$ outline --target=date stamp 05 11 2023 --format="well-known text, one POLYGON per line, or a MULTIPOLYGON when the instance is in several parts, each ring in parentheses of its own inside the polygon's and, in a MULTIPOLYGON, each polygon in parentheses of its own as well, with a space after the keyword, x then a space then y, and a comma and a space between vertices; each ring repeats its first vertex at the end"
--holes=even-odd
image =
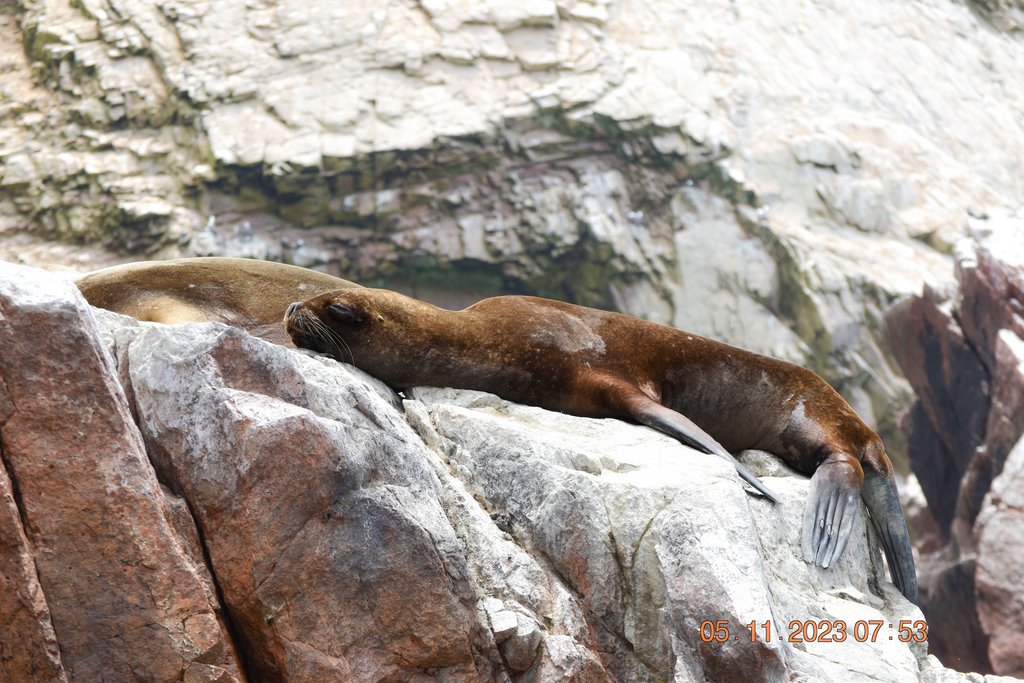
POLYGON ((778 640, 784 639, 790 642, 830 642, 841 643, 850 640, 858 642, 876 642, 884 640, 907 642, 924 642, 927 638, 927 623, 922 620, 901 620, 896 624, 880 620, 859 620, 850 624, 842 620, 791 620, 787 632, 773 634, 771 621, 753 622, 743 625, 735 635, 730 629, 728 620, 706 620, 700 623, 700 638, 702 642, 723 642, 749 637, 751 642, 755 642, 759 635, 762 641, 771 641, 773 636, 778 640))

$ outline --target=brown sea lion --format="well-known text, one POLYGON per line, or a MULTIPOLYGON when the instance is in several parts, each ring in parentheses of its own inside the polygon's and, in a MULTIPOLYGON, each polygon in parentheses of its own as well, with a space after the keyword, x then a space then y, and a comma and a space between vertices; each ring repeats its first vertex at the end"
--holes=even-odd
POLYGON ((152 322, 171 323, 216 321, 237 327, 274 343, 291 346, 291 341, 279 324, 289 304, 297 299, 310 297, 330 291, 360 286, 346 280, 301 267, 254 259, 205 257, 173 260, 130 263, 91 272, 76 278, 76 284, 91 305, 152 322))
MULTIPOLYGON (((917 581, 909 537, 890 462, 880 439, 829 384, 813 372, 790 363, 637 318, 534 297, 506 296, 485 299, 461 311, 448 311, 388 290, 360 289, 324 294, 288 307, 284 326, 297 346, 328 353, 365 370, 397 389, 425 385, 483 390, 513 401, 582 416, 627 418, 662 431, 698 449, 731 459, 730 453, 752 448, 771 452, 811 479, 802 538, 803 559, 827 568, 842 554, 861 511, 856 497, 862 495, 883 546, 894 583, 909 600, 916 601, 917 581)), ((741 467, 741 476, 774 501, 776 497, 741 467)))

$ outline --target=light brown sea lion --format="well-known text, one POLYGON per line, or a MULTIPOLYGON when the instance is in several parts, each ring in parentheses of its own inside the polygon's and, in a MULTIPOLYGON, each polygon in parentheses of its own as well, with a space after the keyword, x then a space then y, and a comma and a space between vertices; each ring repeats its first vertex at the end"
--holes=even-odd
POLYGON ((130 263, 90 272, 75 279, 76 284, 91 305, 152 322, 171 323, 216 321, 237 327, 274 343, 291 346, 291 341, 279 324, 289 304, 299 298, 306 298, 331 291, 360 286, 349 281, 305 268, 255 259, 205 257, 173 260, 130 263))
MULTIPOLYGON (((802 473, 812 475, 802 537, 803 559, 827 568, 841 556, 861 511, 856 496, 862 495, 884 548, 894 583, 909 600, 916 601, 917 583, 910 542, 890 463, 881 440, 830 385, 813 372, 790 363, 637 318, 534 297, 506 296, 485 299, 461 311, 448 311, 388 290, 358 289, 324 294, 290 306, 283 322, 296 345, 327 353, 359 367, 398 389, 424 385, 484 390, 509 400, 582 416, 628 418, 672 435, 684 443, 731 460, 730 452, 757 448, 774 454, 802 473)), ((740 467, 741 475, 767 497, 777 499, 754 477, 740 467)))

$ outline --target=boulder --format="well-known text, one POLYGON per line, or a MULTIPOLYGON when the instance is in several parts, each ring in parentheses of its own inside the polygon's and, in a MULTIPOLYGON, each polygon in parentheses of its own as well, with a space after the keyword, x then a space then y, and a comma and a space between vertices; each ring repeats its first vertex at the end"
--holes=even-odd
POLYGON ((911 467, 918 479, 941 531, 949 533, 957 507, 947 502, 956 498, 962 481, 975 454, 975 449, 984 436, 991 397, 987 369, 978 356, 971 340, 967 339, 952 309, 951 294, 927 287, 921 295, 903 300, 887 312, 886 322, 893 353, 918 396, 902 421, 908 436, 908 453, 911 467))
POLYGON ((168 335, 167 328, 148 327, 120 351, 126 359, 140 423, 158 473, 190 503, 252 675, 259 680, 382 680, 429 669, 462 681, 488 676, 490 664, 484 658, 477 669, 474 644, 486 644, 486 622, 480 621, 460 544, 440 505, 437 479, 425 460, 425 451, 392 403, 391 392, 374 380, 326 367, 326 363, 257 340, 233 328, 190 326, 168 335))
POLYGON ((1019 626, 1024 614, 1024 547, 1024 472, 1024 438, 1012 451, 1002 471, 994 481, 974 530, 978 539, 978 564, 976 578, 978 601, 978 613, 983 629, 989 637, 988 653, 994 670, 1006 672, 1024 672, 1024 637, 1019 626))
POLYGON ((921 613, 889 584, 872 530, 861 522, 839 564, 825 571, 800 560, 800 524, 809 482, 766 453, 746 452, 742 460, 783 497, 779 506, 747 492, 732 467, 642 426, 556 414, 475 392, 419 387, 400 397, 377 380, 334 360, 273 345, 219 324, 163 326, 90 309, 72 287, 53 274, 3 264, 3 469, 0 473, 0 533, 3 537, 3 672, 13 680, 90 680, 121 671, 146 680, 502 680, 557 681, 787 679, 965 681, 927 656, 924 642, 901 642, 899 629, 921 641, 926 629, 921 613))

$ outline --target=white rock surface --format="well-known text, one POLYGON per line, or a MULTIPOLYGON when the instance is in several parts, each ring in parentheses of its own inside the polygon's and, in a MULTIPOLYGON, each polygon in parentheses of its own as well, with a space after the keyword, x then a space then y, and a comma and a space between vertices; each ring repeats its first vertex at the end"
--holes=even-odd
MULTIPOLYGON (((487 510, 530 551, 544 558, 582 600, 587 613, 630 644, 628 648, 657 678, 716 676, 732 678, 757 670, 767 679, 783 680, 786 672, 833 680, 898 680, 917 675, 916 653, 894 639, 888 626, 876 643, 750 643, 749 622, 771 622, 772 636, 789 635, 790 621, 843 621, 852 628, 856 621, 920 619, 918 611, 901 599, 884 577, 877 551, 869 551, 867 533, 862 521, 857 548, 847 552, 835 570, 819 570, 803 563, 796 550, 807 480, 795 474, 765 481, 784 498, 781 508, 746 493, 729 464, 687 448, 652 430, 611 420, 587 420, 508 403, 494 396, 473 392, 419 388, 412 396, 426 407, 432 424, 413 421, 428 443, 441 442, 453 470, 487 510), (734 638, 720 647, 700 641, 701 622, 724 620, 734 638), (883 586, 883 597, 874 596, 872 586, 883 586)), ((421 408, 407 400, 407 411, 414 414, 421 408)), ((624 680, 638 672, 619 671, 624 680)), ((623 647, 613 639, 605 647, 623 647)))

